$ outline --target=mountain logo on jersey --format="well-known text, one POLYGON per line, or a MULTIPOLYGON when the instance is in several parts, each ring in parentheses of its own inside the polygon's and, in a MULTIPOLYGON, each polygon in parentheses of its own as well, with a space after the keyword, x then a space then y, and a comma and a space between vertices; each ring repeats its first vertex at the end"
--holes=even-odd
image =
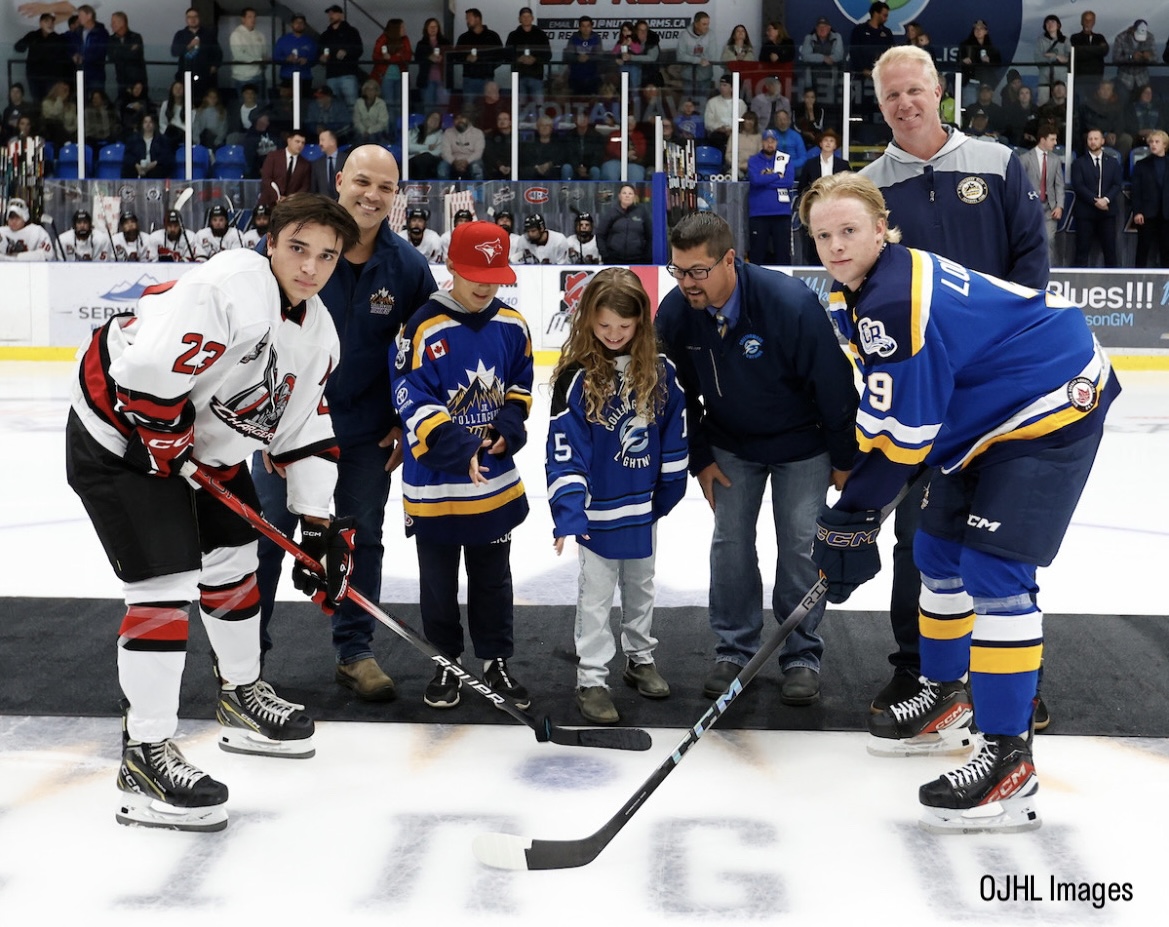
POLYGON ((243 390, 226 400, 213 398, 210 405, 211 411, 230 428, 239 433, 269 444, 285 410, 296 382, 296 377, 291 374, 279 375, 276 352, 272 350, 261 381, 243 390))
POLYGON ((1076 377, 1067 384, 1067 395, 1072 407, 1082 412, 1089 412, 1096 407, 1099 397, 1098 389, 1094 382, 1085 377, 1076 377))
POLYGON ((145 274, 133 283, 122 281, 117 284, 107 292, 101 295, 102 299, 113 301, 137 301, 150 286, 158 284, 158 280, 149 274, 145 274))
POLYGON ((448 392, 447 408, 452 421, 465 427, 473 433, 486 437, 490 428, 505 400, 505 386, 496 376, 495 367, 485 368, 481 359, 476 370, 465 370, 467 377, 466 384, 448 392))
POLYGON ((370 310, 372 314, 381 315, 389 315, 393 312, 395 304, 395 298, 386 288, 382 287, 371 294, 370 299, 370 310))
POLYGON ((857 331, 862 352, 869 355, 875 354, 881 357, 888 357, 893 355, 898 347, 897 342, 886 333, 883 322, 868 318, 861 318, 858 322, 857 331))
POLYGON ((983 178, 971 175, 964 178, 959 181, 956 189, 959 199, 964 203, 971 205, 977 204, 985 200, 989 194, 989 188, 987 183, 983 178))
POLYGON ((741 337, 738 343, 742 351, 744 357, 749 360, 757 360, 763 356, 763 340, 761 336, 753 333, 748 333, 741 337))

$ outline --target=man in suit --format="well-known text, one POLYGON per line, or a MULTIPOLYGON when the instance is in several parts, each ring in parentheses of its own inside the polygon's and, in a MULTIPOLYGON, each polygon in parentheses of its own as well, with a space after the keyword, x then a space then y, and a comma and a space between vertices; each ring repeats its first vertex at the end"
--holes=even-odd
POLYGON ((271 207, 281 199, 294 193, 309 192, 311 183, 311 164, 301 156, 307 137, 302 129, 294 129, 288 135, 285 148, 275 150, 266 156, 261 169, 261 187, 259 204, 271 207))
POLYGON ((123 158, 122 177, 133 179, 156 179, 169 177, 175 163, 175 155, 168 139, 158 132, 154 115, 147 113, 141 117, 140 131, 129 138, 126 143, 123 158))
POLYGON ((1021 156, 1027 178, 1038 193, 1044 215, 1050 263, 1055 266, 1054 240, 1058 224, 1063 216, 1063 205, 1065 197, 1065 184, 1062 167, 1058 159, 1052 153, 1058 139, 1056 127, 1049 122, 1040 127, 1038 140, 1035 148, 1021 156))
POLYGON ((1150 253, 1155 247, 1158 257, 1157 267, 1169 267, 1169 180, 1166 175, 1169 164, 1166 154, 1169 136, 1165 131, 1158 129, 1149 133, 1147 139, 1149 155, 1136 163, 1133 170, 1132 187, 1133 222, 1137 229, 1136 267, 1149 267, 1150 253))
POLYGON ((331 130, 325 129, 319 132, 318 144, 322 151, 322 156, 311 164, 310 192, 323 194, 337 201, 336 178, 344 163, 347 152, 338 151, 337 136, 331 130))
POLYGON ((1100 129, 1092 128, 1085 135, 1086 152, 1071 164, 1071 182, 1075 197, 1073 212, 1076 222, 1075 267, 1088 267, 1093 241, 1099 241, 1103 254, 1105 267, 1118 267, 1116 228, 1120 208, 1122 175, 1120 163, 1114 158, 1103 153, 1104 137, 1100 129))

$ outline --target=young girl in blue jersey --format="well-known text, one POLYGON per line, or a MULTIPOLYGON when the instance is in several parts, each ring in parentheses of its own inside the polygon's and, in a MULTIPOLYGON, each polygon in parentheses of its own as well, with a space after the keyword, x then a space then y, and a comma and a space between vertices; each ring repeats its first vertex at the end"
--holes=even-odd
POLYGON ((552 379, 554 387, 546 457, 546 467, 557 555, 563 551, 565 537, 576 536, 581 573, 574 636, 578 659, 576 700, 584 718, 595 723, 615 723, 620 719, 607 688, 608 665, 616 650, 609 620, 615 588, 620 587, 622 607, 622 648, 627 660, 622 679, 646 698, 666 698, 671 690, 652 661, 656 640, 651 633, 654 597, 653 584, 657 520, 670 512, 686 492, 687 449, 684 398, 672 364, 658 351, 648 296, 636 274, 616 266, 599 272, 587 285, 552 379))

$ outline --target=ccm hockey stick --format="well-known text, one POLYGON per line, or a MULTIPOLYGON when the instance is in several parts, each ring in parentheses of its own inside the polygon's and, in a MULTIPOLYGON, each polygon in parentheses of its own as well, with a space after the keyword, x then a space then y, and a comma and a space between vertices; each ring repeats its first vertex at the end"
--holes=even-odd
MULTIPOLYGON (((637 728, 565 728, 555 724, 547 716, 537 718, 515 705, 512 700, 490 688, 485 682, 445 656, 400 620, 387 613, 350 585, 345 596, 438 665, 448 669, 468 687, 517 720, 533 729, 539 742, 552 742, 560 745, 641 751, 648 750, 652 744, 649 734, 637 728)), ((322 566, 246 503, 195 464, 188 462, 181 470, 182 475, 201 487, 313 572, 322 573, 322 566)))

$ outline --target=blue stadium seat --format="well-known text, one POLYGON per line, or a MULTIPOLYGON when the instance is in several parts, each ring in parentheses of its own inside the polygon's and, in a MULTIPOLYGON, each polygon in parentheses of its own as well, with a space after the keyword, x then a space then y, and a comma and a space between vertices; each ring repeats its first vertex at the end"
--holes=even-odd
POLYGON ((122 175, 122 167, 126 146, 122 143, 112 143, 101 148, 98 154, 95 179, 120 179, 122 175))
POLYGON ((216 149, 212 171, 212 177, 219 179, 243 179, 247 169, 246 154, 242 145, 226 145, 216 149))
MULTIPOLYGON (((75 143, 69 142, 63 144, 57 156, 55 172, 56 177, 64 179, 77 179, 79 175, 78 149, 75 143)), ((93 153, 91 146, 84 146, 85 172, 87 178, 92 177, 93 153)))
POLYGON ((720 150, 712 146, 700 145, 695 147, 696 172, 699 180, 709 180, 712 174, 722 173, 723 165, 723 156, 720 150))
POLYGON ((306 143, 302 151, 301 155, 306 161, 313 162, 323 156, 323 152, 321 148, 318 144, 310 143, 306 143))
POLYGON ((207 147, 195 144, 192 148, 192 174, 191 178, 186 178, 186 162, 184 149, 180 148, 175 151, 175 167, 172 173, 172 179, 180 179, 201 180, 209 177, 211 166, 211 152, 207 147))

